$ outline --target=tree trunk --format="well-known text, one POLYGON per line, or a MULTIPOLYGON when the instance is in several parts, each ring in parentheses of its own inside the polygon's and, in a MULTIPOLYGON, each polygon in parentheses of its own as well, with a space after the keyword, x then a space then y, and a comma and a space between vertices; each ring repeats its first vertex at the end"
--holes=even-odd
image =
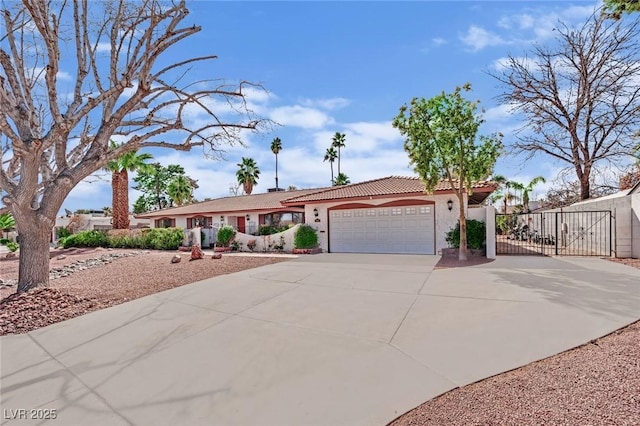
POLYGON ((466 218, 464 208, 464 197, 463 193, 458 195, 459 207, 460 236, 459 252, 458 259, 461 261, 467 261, 467 245, 466 218))
POLYGON ((50 235, 52 228, 42 224, 37 219, 32 221, 29 227, 21 227, 20 232, 19 271, 19 281, 17 289, 18 293, 24 292, 37 287, 45 287, 49 285, 49 266, 50 254, 49 247, 50 235))
POLYGON ((580 188, 581 192, 580 197, 581 200, 585 200, 590 198, 590 182, 589 175, 585 173, 582 177, 580 181, 580 188))
POLYGON ((276 159, 275 179, 276 185, 276 190, 277 192, 279 188, 278 183, 278 156, 277 154, 275 155, 276 159))
POLYGON ((246 195, 251 195, 253 188, 253 183, 249 181, 245 181, 244 183, 243 181, 243 188, 246 195))
POLYGON ((119 172, 114 172, 112 175, 112 195, 113 199, 112 202, 113 204, 112 229, 128 229, 130 224, 129 219, 128 185, 128 174, 127 170, 119 172))
POLYGON ((339 145, 338 148, 338 176, 341 172, 341 151, 339 145))

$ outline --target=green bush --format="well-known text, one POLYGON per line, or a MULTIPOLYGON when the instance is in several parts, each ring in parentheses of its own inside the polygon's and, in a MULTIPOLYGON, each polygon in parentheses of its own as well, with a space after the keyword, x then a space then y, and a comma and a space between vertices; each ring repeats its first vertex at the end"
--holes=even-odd
POLYGON ((228 247, 230 243, 233 239, 235 237, 236 231, 233 227, 229 225, 225 225, 220 228, 217 233, 217 244, 224 247, 228 247))
POLYGON ((56 237, 59 239, 65 238, 71 235, 72 235, 69 229, 68 229, 64 227, 61 227, 56 229, 56 237))
POLYGON ((12 241, 8 241, 5 245, 11 251, 9 252, 14 252, 18 250, 19 246, 17 243, 12 241))
POLYGON ((278 233, 283 232, 289 229, 289 226, 285 225, 286 226, 277 227, 270 225, 261 225, 258 230, 258 234, 261 235, 270 235, 278 233))
POLYGON ((314 248, 318 247, 318 238, 317 231, 311 226, 306 224, 302 224, 296 231, 294 237, 294 247, 300 249, 307 249, 314 248))
POLYGON ((184 231, 180 228, 155 228, 145 230, 138 235, 134 236, 126 235, 120 235, 108 236, 106 232, 102 231, 83 231, 60 239, 59 243, 63 248, 78 247, 101 247, 124 248, 138 248, 160 250, 175 250, 180 246, 184 239, 184 231))
POLYGON ((145 249, 166 250, 176 250, 181 245, 184 240, 184 232, 182 228, 151 228, 153 229, 144 230, 140 235, 141 243, 140 247, 145 249))
POLYGON ((4 238, 0 238, 0 245, 4 245, 6 246, 10 241, 11 243, 11 240, 4 238))
POLYGON ((75 247, 109 247, 109 240, 105 231, 92 230, 90 231, 82 231, 78 233, 70 235, 62 240, 61 243, 64 248, 75 247))
MULTIPOLYGON (((467 238, 467 247, 473 249, 481 249, 485 246, 486 240, 486 230, 484 222, 471 219, 466 220, 467 238)), ((446 235, 446 241, 454 248, 459 248, 460 244, 460 225, 458 221, 455 228, 451 229, 446 235)))

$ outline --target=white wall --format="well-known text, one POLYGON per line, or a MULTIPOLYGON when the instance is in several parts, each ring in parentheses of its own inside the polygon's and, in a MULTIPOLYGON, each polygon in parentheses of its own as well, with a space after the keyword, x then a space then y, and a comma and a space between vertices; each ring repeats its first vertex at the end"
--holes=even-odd
MULTIPOLYGON (((613 255, 619 258, 638 257, 640 249, 640 230, 638 230, 638 216, 640 208, 639 194, 634 194, 630 196, 623 196, 614 198, 596 199, 586 201, 579 204, 566 207, 560 209, 548 210, 551 212, 568 211, 605 211, 610 210, 612 214, 612 219, 615 224, 613 231, 612 240, 615 239, 615 247, 613 247, 613 255), (636 204, 632 207, 632 199, 636 204)), ((550 223, 547 228, 552 229, 555 225, 550 223)))
MULTIPOLYGON (((412 197, 409 199, 435 201, 435 225, 436 253, 438 253, 444 248, 448 247, 445 237, 447 232, 456 225, 458 218, 458 202, 455 194, 446 194, 442 195, 423 195, 412 197), (453 207, 450 212, 447 205, 448 200, 453 200, 453 207)), ((309 204, 305 205, 305 221, 318 231, 320 246, 323 250, 328 251, 328 212, 329 208, 348 203, 343 201, 318 204, 309 204), (318 210, 318 222, 314 214, 314 209, 318 210)), ((379 198, 381 199, 358 200, 349 203, 357 203, 368 204, 372 206, 378 206, 390 202, 399 200, 397 198, 379 198)), ((468 214, 471 209, 467 209, 466 214, 468 214)))

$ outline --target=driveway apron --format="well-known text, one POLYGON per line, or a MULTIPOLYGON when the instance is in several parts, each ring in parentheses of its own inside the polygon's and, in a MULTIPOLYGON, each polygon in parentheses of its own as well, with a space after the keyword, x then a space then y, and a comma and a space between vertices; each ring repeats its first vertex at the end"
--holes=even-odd
POLYGON ((569 349, 624 326, 640 318, 640 271, 600 259, 524 257, 501 257, 490 263, 466 268, 434 269, 439 256, 319 254, 202 281, 106 309, 25 334, 0 337, 2 425, 46 424, 54 421, 34 418, 55 410, 57 424, 72 425, 382 425, 423 402, 449 390, 569 349))

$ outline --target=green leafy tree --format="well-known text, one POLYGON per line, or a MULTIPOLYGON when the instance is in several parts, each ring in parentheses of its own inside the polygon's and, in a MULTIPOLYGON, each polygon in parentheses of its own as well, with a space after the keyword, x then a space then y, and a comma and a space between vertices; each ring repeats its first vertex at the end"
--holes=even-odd
MULTIPOLYGON (((106 169, 111 172, 112 176, 111 182, 112 190, 112 229, 128 229, 130 224, 129 215, 129 180, 128 173, 137 171, 146 170, 149 166, 146 160, 153 158, 151 154, 134 151, 127 151, 115 159, 107 163, 106 169)), ((113 150, 117 149, 119 145, 112 141, 110 147, 113 150)))
POLYGON ((178 203, 169 195, 168 188, 170 183, 180 176, 185 177, 191 186, 193 190, 198 188, 197 182, 186 175, 183 166, 173 164, 165 167, 158 163, 154 163, 147 169, 140 171, 133 180, 137 184, 134 189, 141 191, 142 195, 138 198, 134 204, 134 213, 139 213, 166 208, 178 203))
POLYGON ((334 183, 334 173, 333 164, 338 157, 338 154, 336 150, 332 145, 331 147, 327 148, 327 149, 324 156, 324 162, 329 161, 331 169, 331 180, 332 186, 334 183))
POLYGON ((346 135, 343 133, 336 132, 333 137, 332 140, 332 145, 330 145, 334 148, 337 148, 338 170, 338 176, 341 172, 341 148, 344 148, 346 144, 346 135))
POLYGON ((472 194, 472 182, 485 179, 490 176, 496 161, 502 150, 501 135, 497 134, 490 136, 478 136, 478 128, 484 122, 477 112, 479 101, 469 101, 462 96, 462 92, 471 91, 471 86, 466 84, 462 87, 457 87, 453 93, 443 93, 427 100, 423 98, 413 98, 408 105, 403 105, 393 121, 393 125, 405 138, 404 147, 416 172, 424 182, 428 192, 433 191, 442 178, 446 179, 457 197, 459 208, 460 238, 459 260, 467 260, 466 220, 464 206, 465 194, 472 194))
POLYGON ((349 177, 344 173, 338 173, 333 184, 334 186, 338 186, 350 184, 351 183, 349 177))
POLYGON ((242 185, 244 192, 249 196, 252 192, 254 187, 257 183, 259 177, 260 171, 254 159, 248 158, 243 157, 241 163, 237 164, 239 168, 236 174, 237 179, 238 183, 242 185))
POLYGON ((620 19, 623 14, 627 14, 640 11, 640 1, 636 0, 604 0, 604 6, 603 13, 607 16, 616 19, 620 19))
POLYGON ((177 206, 180 206, 187 202, 191 202, 193 198, 193 187, 189 179, 184 175, 178 175, 168 184, 167 189, 167 193, 169 196, 177 206))
POLYGON ((278 175, 278 155, 282 149, 282 142, 280 138, 277 137, 272 141, 271 146, 271 150, 274 155, 276 160, 275 175, 276 190, 280 189, 279 188, 278 175))

